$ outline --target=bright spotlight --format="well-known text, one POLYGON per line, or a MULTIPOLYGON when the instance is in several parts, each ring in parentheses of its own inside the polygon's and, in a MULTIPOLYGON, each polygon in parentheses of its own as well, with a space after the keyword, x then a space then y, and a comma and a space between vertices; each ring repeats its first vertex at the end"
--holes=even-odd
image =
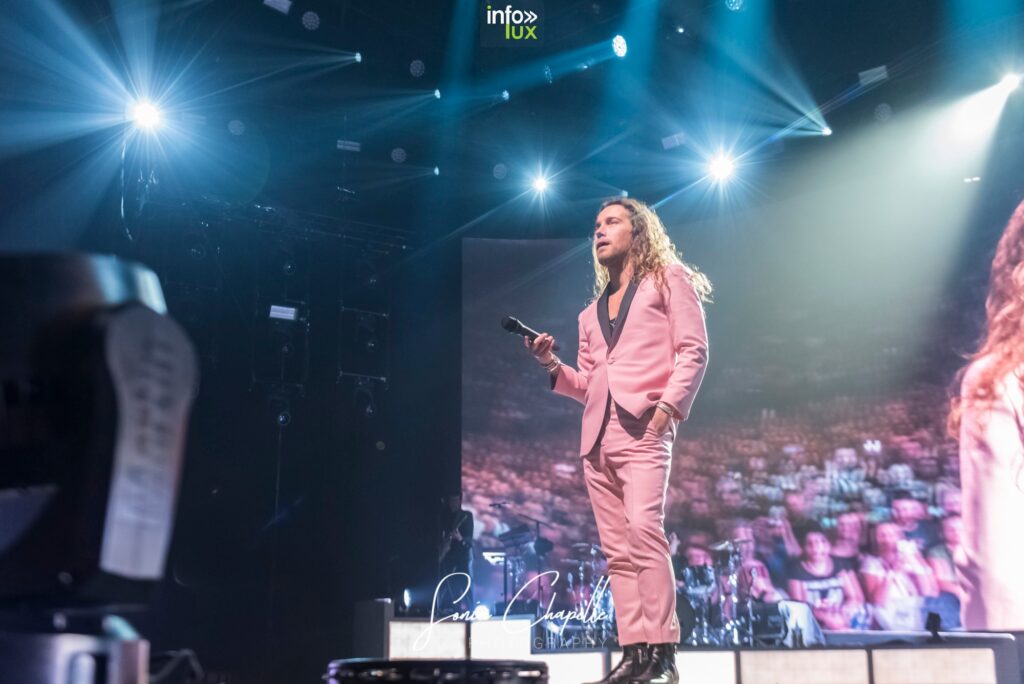
POLYGON ((709 161, 708 167, 708 171, 712 178, 719 182, 723 182, 729 179, 735 171, 736 165, 734 160, 729 156, 723 153, 719 153, 709 161))
POLYGON ((623 58, 626 56, 628 50, 628 46, 625 38, 621 35, 616 35, 612 41, 612 48, 616 57, 623 58))
POLYGON ((434 93, 434 97, 437 99, 441 99, 441 92, 439 89, 435 89, 434 93))
POLYGON ((536 192, 543 193, 547 190, 549 186, 549 182, 547 178, 543 176, 537 176, 532 182, 532 186, 536 192))
POLYGON ((826 126, 821 131, 821 135, 824 136, 830 136, 834 133, 830 127, 826 126))
POLYGON ((440 175, 440 170, 438 166, 435 166, 433 169, 433 175, 438 176, 440 175))
POLYGON ((1019 87, 1022 81, 1022 76, 1019 74, 1008 74, 1002 78, 999 85, 1008 92, 1011 92, 1019 87))
POLYGON ((503 90, 500 95, 500 96, 502 100, 507 102, 510 98, 510 94, 508 90, 503 90))
POLYGON ((130 118, 138 128, 151 131, 159 127, 162 121, 162 117, 158 108, 150 102, 146 101, 139 101, 132 106, 130 113, 130 118))
POLYGON ((356 52, 354 56, 354 59, 356 63, 361 63, 363 58, 361 52, 356 52))

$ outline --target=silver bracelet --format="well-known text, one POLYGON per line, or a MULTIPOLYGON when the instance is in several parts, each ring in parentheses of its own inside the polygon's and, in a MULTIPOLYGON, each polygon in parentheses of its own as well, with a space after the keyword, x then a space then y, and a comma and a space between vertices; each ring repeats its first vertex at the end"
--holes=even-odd
POLYGON ((673 407, 666 402, 660 401, 656 403, 656 408, 657 408, 668 414, 671 418, 675 418, 675 411, 673 407))
POLYGON ((546 364, 542 364, 545 370, 550 373, 557 369, 561 364, 560 359, 556 356, 552 354, 552 361, 546 364))

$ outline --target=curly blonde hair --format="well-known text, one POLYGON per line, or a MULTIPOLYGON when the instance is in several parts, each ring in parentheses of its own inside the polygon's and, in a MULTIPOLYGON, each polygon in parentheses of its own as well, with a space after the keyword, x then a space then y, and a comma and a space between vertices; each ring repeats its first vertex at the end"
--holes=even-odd
POLYGON ((948 426, 951 436, 958 437, 963 407, 963 399, 983 405, 992 401, 996 395, 996 385, 1006 376, 1024 366, 1024 201, 1015 210, 998 244, 993 261, 989 291, 986 302, 986 324, 983 340, 978 350, 967 358, 972 362, 984 357, 991 359, 981 370, 977 382, 973 382, 969 396, 962 398, 960 388, 969 365, 960 370, 955 379, 948 426))
MULTIPOLYGON (((611 198, 602 203, 598 213, 609 206, 616 205, 624 207, 630 214, 632 241, 627 259, 633 264, 632 280, 639 283, 646 275, 653 275, 659 287, 663 287, 665 270, 669 265, 680 264, 686 272, 699 298, 704 302, 711 302, 712 285, 709 279, 694 266, 685 262, 668 235, 665 227, 655 210, 643 202, 632 198, 611 198)), ((595 299, 602 295, 610 280, 610 271, 599 263, 596 252, 596 241, 592 241, 592 253, 595 276, 593 294, 595 299)))

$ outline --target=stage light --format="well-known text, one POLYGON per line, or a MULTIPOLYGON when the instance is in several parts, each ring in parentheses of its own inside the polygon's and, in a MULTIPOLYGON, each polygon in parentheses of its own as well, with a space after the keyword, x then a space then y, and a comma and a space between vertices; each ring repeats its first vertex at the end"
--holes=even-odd
POLYGON ((288 14, 292 5, 292 0, 264 0, 263 4, 266 6, 271 8, 284 14, 288 14))
POLYGON ((972 176, 974 177, 966 177, 962 180, 966 184, 968 184, 980 182, 981 178, 977 176, 972 176))
POLYGON ((683 34, 685 33, 685 29, 682 25, 678 25, 676 28, 676 33, 679 34, 683 34))
POLYGON ((228 130, 230 134, 236 136, 240 136, 244 134, 246 129, 245 125, 243 121, 236 119, 232 119, 228 124, 228 130))
POLYGON ((356 63, 361 63, 363 58, 361 52, 356 52, 354 56, 354 59, 356 63))
POLYGON ((621 35, 616 35, 612 41, 612 48, 616 57, 623 58, 625 57, 628 51, 628 46, 625 38, 621 35))
POLYGON ((743 9, 744 5, 744 0, 725 0, 725 4, 728 9, 735 12, 743 9))
POLYGON ((412 603, 412 592, 407 588, 403 590, 403 607, 407 610, 411 607, 412 603))
POLYGON ((411 62, 409 67, 409 71, 411 75, 415 78, 419 78, 423 76, 425 72, 425 64, 422 60, 416 59, 411 62))
POLYGON ((433 169, 433 175, 438 176, 440 175, 440 170, 438 166, 435 166, 433 169))
POLYGON ((502 163, 497 163, 492 169, 492 175, 496 180, 501 180, 507 177, 508 170, 506 165, 502 163))
POLYGON ((502 100, 507 102, 510 98, 510 94, 508 90, 503 90, 500 95, 502 100))
POLYGON ((821 131, 821 135, 824 136, 830 136, 834 133, 833 132, 831 128, 826 126, 821 131))
POLYGON ((541 175, 536 177, 532 182, 532 186, 535 191, 542 194, 547 190, 549 186, 549 182, 547 178, 541 175))
POLYGON ((719 182, 723 182, 729 179, 735 171, 736 165, 734 160, 729 156, 723 153, 719 153, 710 160, 708 166, 708 171, 712 178, 719 182))
POLYGON ((143 100, 136 103, 132 106, 130 113, 130 118, 138 128, 151 131, 159 127, 162 121, 162 117, 160 111, 155 105, 148 101, 143 100))
POLYGON ((868 69, 858 72, 858 79, 860 86, 864 88, 885 82, 890 78, 886 64, 878 67, 868 69))
POLYGON ((407 160, 407 154, 406 150, 400 147, 397 147, 391 150, 390 157, 394 163, 400 164, 403 163, 407 160))
POLYGON ((307 30, 312 31, 317 30, 320 26, 320 17, 315 11, 307 11, 302 16, 301 20, 302 24, 307 30))
POLYGON ((1020 85, 1023 77, 1019 74, 1006 74, 1000 82, 1000 86, 1007 92, 1011 92, 1017 89, 1020 85))
POLYGON ((686 140, 686 135, 682 131, 662 138, 663 149, 668 150, 685 144, 686 140))
POLYGON ((441 99, 441 92, 439 89, 435 89, 434 92, 434 97, 437 99, 441 99))
POLYGON ((277 305, 271 305, 269 311, 268 318, 275 320, 296 321, 298 317, 298 312, 296 308, 292 307, 277 305))
POLYGON ((978 151, 988 144, 996 128, 1007 101, 1018 81, 1012 75, 991 86, 959 101, 950 108, 946 120, 946 129, 944 133, 947 137, 946 144, 955 143, 963 150, 970 149, 964 146, 972 146, 978 151))

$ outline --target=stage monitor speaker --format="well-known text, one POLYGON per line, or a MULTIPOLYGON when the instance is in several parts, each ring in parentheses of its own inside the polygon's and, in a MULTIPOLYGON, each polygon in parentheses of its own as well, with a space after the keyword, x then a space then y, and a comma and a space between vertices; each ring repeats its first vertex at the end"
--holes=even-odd
POLYGON ((419 684, 453 684, 458 683, 489 684, 546 684, 548 680, 548 667, 542 662, 503 660, 413 660, 400 661, 352 659, 332 661, 322 679, 331 684, 347 684, 354 681, 395 683, 412 682, 419 684))

